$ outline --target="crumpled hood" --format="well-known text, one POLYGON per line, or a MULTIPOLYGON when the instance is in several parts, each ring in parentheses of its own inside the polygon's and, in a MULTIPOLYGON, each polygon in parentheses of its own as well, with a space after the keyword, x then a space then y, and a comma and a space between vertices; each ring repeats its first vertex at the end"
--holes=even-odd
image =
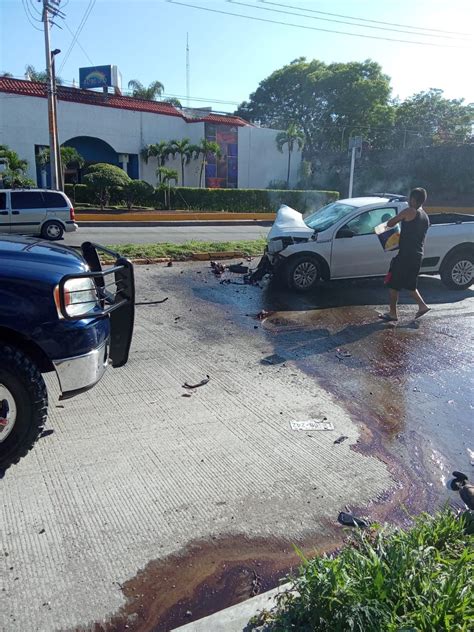
POLYGON ((271 228, 267 238, 269 240, 284 237, 310 238, 314 232, 313 229, 309 228, 304 221, 301 213, 286 205, 282 205, 279 209, 274 223, 271 228))

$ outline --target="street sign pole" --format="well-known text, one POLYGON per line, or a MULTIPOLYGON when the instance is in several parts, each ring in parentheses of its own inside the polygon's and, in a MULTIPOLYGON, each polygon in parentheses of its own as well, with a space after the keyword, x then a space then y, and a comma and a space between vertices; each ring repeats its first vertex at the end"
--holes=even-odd
POLYGON ((351 198, 352 196, 353 188, 354 170, 355 164, 356 146, 354 145, 351 150, 351 160, 350 173, 349 188, 348 197, 351 198))

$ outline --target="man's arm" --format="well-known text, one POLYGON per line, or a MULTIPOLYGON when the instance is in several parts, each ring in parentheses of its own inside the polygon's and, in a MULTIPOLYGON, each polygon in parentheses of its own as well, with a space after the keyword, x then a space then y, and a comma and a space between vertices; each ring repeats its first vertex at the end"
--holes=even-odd
POLYGON ((416 210, 410 207, 407 207, 394 217, 390 219, 387 223, 387 227, 390 228, 394 227, 395 225, 404 220, 408 220, 409 221, 413 219, 416 212, 416 210))

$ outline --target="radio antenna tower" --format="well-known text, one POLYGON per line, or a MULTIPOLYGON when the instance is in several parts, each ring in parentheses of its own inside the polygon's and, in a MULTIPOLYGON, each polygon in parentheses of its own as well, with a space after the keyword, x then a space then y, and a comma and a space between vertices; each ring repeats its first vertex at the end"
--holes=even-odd
POLYGON ((189 35, 187 32, 186 43, 186 103, 187 107, 190 107, 190 70, 189 47, 189 35))

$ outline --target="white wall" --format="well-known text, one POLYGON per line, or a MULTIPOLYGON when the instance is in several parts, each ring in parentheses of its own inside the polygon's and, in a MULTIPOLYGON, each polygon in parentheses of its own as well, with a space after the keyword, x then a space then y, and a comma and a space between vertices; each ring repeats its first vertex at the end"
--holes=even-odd
MULTIPOLYGON (((118 153, 138 154, 145 145, 165 140, 188 138, 197 145, 204 136, 204 122, 188 123, 179 117, 68 102, 59 100, 58 105, 58 131, 61 144, 77 136, 90 136, 104 140, 118 153)), ((0 143, 6 144, 29 162, 29 177, 36 180, 36 173, 34 149, 35 145, 49 145, 47 100, 42 98, 0 93, 0 143)), ((266 188, 271 180, 277 179, 286 180, 287 170, 287 152, 278 152, 275 141, 277 130, 249 127, 238 127, 238 188, 266 188)), ((157 161, 151 158, 146 165, 140 158, 139 177, 155 185, 157 181, 156 175, 157 161)), ((185 185, 198 186, 201 160, 192 160, 185 170, 185 185)), ((300 151, 292 153, 291 185, 296 184, 298 167, 301 159, 300 151)), ((179 158, 167 162, 166 166, 176 169, 181 175, 179 158)))
MULTIPOLYGON (((238 188, 266 188, 272 180, 287 180, 288 156, 287 146, 283 147, 283 153, 279 152, 276 145, 276 137, 279 132, 273 129, 252 127, 238 127, 238 188)), ((298 171, 301 160, 301 154, 300 150, 294 150, 291 155, 290 186, 295 186, 298 179, 298 171)))

